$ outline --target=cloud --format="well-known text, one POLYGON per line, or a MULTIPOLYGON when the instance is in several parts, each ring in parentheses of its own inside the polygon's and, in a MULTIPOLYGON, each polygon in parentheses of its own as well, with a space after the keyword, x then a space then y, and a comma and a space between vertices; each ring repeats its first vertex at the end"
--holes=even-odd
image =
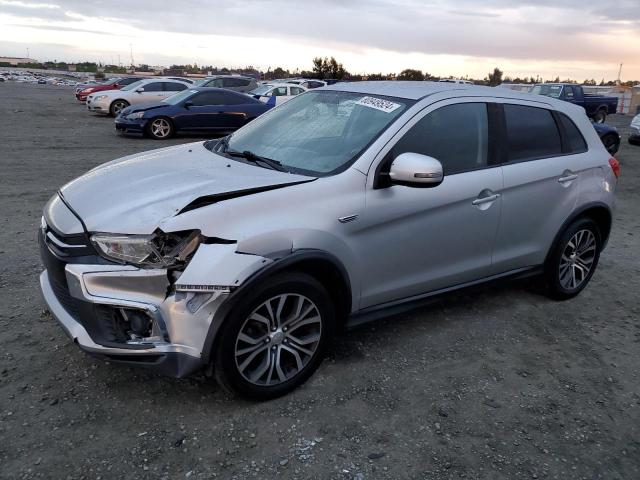
MULTIPOLYGON (((28 19, 32 28, 54 32, 100 33, 87 26, 100 22, 102 32, 115 31, 119 36, 128 35, 142 37, 159 36, 166 32, 205 39, 212 35, 228 38, 225 43, 208 46, 217 55, 233 51, 235 38, 276 39, 317 51, 331 49, 355 55, 373 49, 401 54, 446 55, 503 59, 517 61, 616 62, 620 59, 640 58, 640 11, 637 0, 477 0, 315 0, 311 2, 296 0, 228 0, 221 2, 202 0, 163 1, 137 0, 52 0, 42 8, 33 8, 18 0, 0 0, 3 14, 14 17, 13 24, 21 23, 18 18, 28 19)), ((372 68, 385 70, 384 64, 372 68)), ((195 45, 203 45, 202 41, 195 39, 195 45)))

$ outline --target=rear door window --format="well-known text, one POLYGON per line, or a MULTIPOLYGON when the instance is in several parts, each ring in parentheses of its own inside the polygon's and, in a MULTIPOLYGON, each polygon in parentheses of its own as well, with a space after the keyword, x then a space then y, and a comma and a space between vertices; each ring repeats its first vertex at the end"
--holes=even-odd
POLYGON ((173 82, 164 82, 164 90, 167 91, 181 91, 186 89, 187 85, 181 83, 173 82))
POLYGON ((504 104, 504 110, 507 134, 508 162, 530 160, 562 155, 562 148, 560 134, 552 114, 549 110, 541 108, 520 105, 504 104))
POLYGON ((165 82, 152 82, 142 86, 143 87, 145 92, 159 92, 163 90, 163 83, 165 82))

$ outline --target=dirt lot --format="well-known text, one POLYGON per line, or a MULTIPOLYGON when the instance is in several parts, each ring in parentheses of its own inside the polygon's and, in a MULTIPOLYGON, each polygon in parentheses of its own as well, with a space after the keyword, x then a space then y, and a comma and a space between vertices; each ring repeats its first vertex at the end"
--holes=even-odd
MULTIPOLYGON (((114 132, 113 120, 90 115, 73 98, 70 88, 0 83, 0 187, 0 347, 0 478, 179 478, 458 479, 640 479, 640 259, 640 148, 629 146, 624 139, 620 154, 623 176, 619 188, 619 204, 609 245, 589 287, 576 299, 558 304, 543 297, 530 282, 489 286, 451 296, 426 309, 370 325, 339 337, 329 359, 306 385, 289 396, 266 403, 252 403, 228 397, 204 376, 176 380, 94 360, 78 350, 42 307, 37 277, 41 269, 35 240, 42 207, 58 187, 96 165, 126 154, 168 145, 148 140, 119 138, 114 132)), ((618 127, 629 125, 629 117, 610 118, 618 127)))

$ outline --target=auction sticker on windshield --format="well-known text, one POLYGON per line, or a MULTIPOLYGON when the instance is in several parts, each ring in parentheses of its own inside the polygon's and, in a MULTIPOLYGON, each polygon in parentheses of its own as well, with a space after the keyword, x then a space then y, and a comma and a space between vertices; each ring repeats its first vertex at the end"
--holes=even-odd
POLYGON ((360 105, 372 108, 388 113, 392 112, 401 106, 400 104, 396 103, 386 100, 369 96, 366 96, 357 101, 355 105, 360 105))

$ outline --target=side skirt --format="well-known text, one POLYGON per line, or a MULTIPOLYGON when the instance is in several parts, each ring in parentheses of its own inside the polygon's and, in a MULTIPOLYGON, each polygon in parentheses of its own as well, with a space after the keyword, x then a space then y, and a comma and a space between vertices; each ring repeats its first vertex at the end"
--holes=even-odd
POLYGON ((432 303, 448 293, 490 282, 506 279, 516 279, 532 277, 543 273, 543 266, 534 266, 532 267, 525 267, 461 284, 407 298, 368 307, 353 314, 348 318, 345 324, 345 329, 349 330, 354 329, 364 324, 384 318, 396 315, 420 308, 432 303))

